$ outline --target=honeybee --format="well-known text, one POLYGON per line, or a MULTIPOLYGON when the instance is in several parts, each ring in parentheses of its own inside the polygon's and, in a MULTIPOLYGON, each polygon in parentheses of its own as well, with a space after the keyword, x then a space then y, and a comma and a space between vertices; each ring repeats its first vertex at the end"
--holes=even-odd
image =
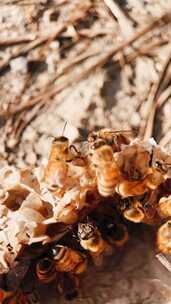
POLYGON ((101 145, 99 148, 99 146, 95 149, 93 154, 92 157, 92 162, 95 168, 97 180, 97 184, 98 190, 101 195, 105 197, 111 196, 114 194, 116 185, 118 183, 119 177, 119 171, 113 157, 113 151, 111 147, 107 145, 101 145))
POLYGON ((50 258, 48 257, 44 257, 37 262, 36 267, 36 274, 40 282, 45 283, 49 283, 54 280, 55 280, 57 274, 54 261, 50 258))
POLYGON ((112 253, 112 248, 102 237, 100 232, 96 226, 92 223, 79 223, 78 226, 78 235, 80 242, 81 246, 86 250, 89 251, 90 255, 92 256, 93 260, 96 265, 101 265, 103 260, 103 255, 107 254, 108 255, 112 253))
POLYGON ((45 169, 44 180, 52 187, 62 187, 65 185, 68 171, 68 163, 73 157, 73 156, 69 147, 69 141, 67 137, 62 136, 54 139, 52 143, 52 147, 50 153, 47 166, 45 169))
POLYGON ((166 254, 171 254, 171 220, 170 220, 165 223, 158 229, 157 236, 157 243, 159 251, 166 254))
POLYGON ((133 132, 130 130, 116 130, 116 131, 109 129, 102 129, 100 130, 95 132, 91 132, 88 137, 88 142, 91 146, 92 143, 94 143, 99 140, 99 139, 104 141, 105 143, 106 144, 111 146, 113 150, 113 152, 117 152, 121 150, 121 146, 124 145, 128 145, 130 141, 128 137, 129 134, 133 132))
POLYGON ((81 253, 66 246, 60 245, 58 244, 52 248, 51 249, 50 253, 53 258, 55 263, 56 271, 61 272, 72 273, 70 274, 78 275, 85 271, 87 266, 86 260, 84 256, 81 253))

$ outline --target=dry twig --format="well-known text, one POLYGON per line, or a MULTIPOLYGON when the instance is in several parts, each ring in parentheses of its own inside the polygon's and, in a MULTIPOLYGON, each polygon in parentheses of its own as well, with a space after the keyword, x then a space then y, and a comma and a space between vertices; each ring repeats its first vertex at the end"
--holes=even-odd
POLYGON ((162 70, 161 71, 157 82, 153 84, 151 91, 151 92, 147 101, 147 102, 149 105, 149 115, 145 126, 144 126, 142 134, 144 134, 143 136, 144 140, 154 135, 153 134, 154 123, 157 107, 157 102, 162 91, 163 87, 163 83, 166 77, 168 69, 170 64, 171 58, 171 51, 170 51, 167 59, 163 66, 162 70))

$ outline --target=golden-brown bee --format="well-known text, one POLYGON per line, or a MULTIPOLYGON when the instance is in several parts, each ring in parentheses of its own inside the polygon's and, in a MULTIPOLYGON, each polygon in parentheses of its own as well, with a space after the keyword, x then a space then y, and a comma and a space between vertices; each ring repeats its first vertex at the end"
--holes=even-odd
POLYGON ((92 256, 93 260, 96 265, 101 265, 103 260, 103 255, 108 255, 112 253, 112 248, 102 237, 100 232, 96 226, 92 223, 79 223, 78 226, 78 235, 80 242, 81 246, 86 250, 89 251, 90 255, 92 256))
POLYGON ((49 283, 55 279, 57 274, 55 266, 55 263, 52 258, 46 257, 45 257, 41 259, 37 262, 36 269, 36 274, 40 282, 45 283, 49 283))
POLYGON ((68 163, 73 157, 73 156, 69 147, 69 141, 67 137, 61 136, 62 137, 58 137, 53 140, 52 146, 49 157, 47 167, 45 168, 45 172, 44 176, 45 182, 47 182, 50 186, 55 187, 62 187, 65 185, 68 171, 68 163))
POLYGON ((115 191, 116 184, 118 183, 119 177, 119 171, 113 157, 113 151, 111 147, 107 145, 100 145, 102 146, 95 148, 92 157, 92 162, 95 168, 97 180, 97 185, 99 193, 103 196, 106 197, 113 195, 115 191))
POLYGON ((112 147, 113 151, 113 152, 117 152, 121 150, 121 146, 129 144, 130 141, 128 137, 129 134, 132 133, 130 130, 117 130, 115 131, 111 129, 102 129, 100 130, 95 132, 91 132, 88 137, 88 142, 90 145, 98 141, 98 140, 102 140, 104 141, 106 145, 110 145, 112 147))
POLYGON ((53 257, 55 263, 56 271, 61 272, 65 272, 70 273, 76 275, 80 274, 86 270, 87 265, 85 257, 79 252, 76 250, 74 250, 66 246, 56 244, 58 245, 54 246, 51 250, 51 254, 53 257))
POLYGON ((157 244, 159 251, 160 251, 166 254, 171 254, 171 220, 170 220, 165 223, 158 229, 157 236, 157 244))

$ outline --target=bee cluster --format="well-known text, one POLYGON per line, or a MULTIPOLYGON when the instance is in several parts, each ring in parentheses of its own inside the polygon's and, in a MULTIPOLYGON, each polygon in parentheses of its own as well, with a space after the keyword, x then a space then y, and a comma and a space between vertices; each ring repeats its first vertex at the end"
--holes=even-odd
POLYGON ((144 141, 137 139, 130 139, 130 131, 115 131, 108 129, 103 129, 99 131, 90 133, 85 143, 79 147, 70 144, 68 138, 62 136, 54 139, 46 165, 38 168, 19 170, 2 162, 0 169, 0 285, 0 303, 29 303, 28 294, 24 290, 25 281, 30 280, 34 286, 45 284, 55 284, 58 291, 65 294, 66 298, 72 299, 77 295, 79 288, 79 279, 86 270, 89 262, 98 266, 102 264, 104 257, 112 254, 113 250, 120 250, 128 240, 129 236, 128 229, 128 222, 156 225, 157 229, 157 245, 159 252, 171 254, 171 180, 170 176, 171 156, 151 139, 144 141))

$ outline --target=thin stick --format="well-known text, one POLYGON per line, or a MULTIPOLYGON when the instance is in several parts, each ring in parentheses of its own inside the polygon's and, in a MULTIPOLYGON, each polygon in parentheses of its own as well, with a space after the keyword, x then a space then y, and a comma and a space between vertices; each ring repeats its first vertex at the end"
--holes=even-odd
POLYGON ((168 99, 171 95, 171 86, 168 86, 170 87, 166 87, 168 88, 162 92, 157 101, 157 108, 159 108, 163 106, 164 104, 168 99))
POLYGON ((34 40, 35 40, 35 39, 37 36, 37 34, 32 34, 34 35, 27 34, 29 35, 26 35, 19 37, 14 38, 0 39, 0 46, 5 46, 16 45, 21 43, 30 42, 34 40))
POLYGON ((164 79, 168 68, 170 64, 171 58, 171 51, 170 51, 167 59, 163 66, 162 71, 161 71, 157 82, 153 84, 151 91, 151 92, 147 101, 147 104, 148 102, 150 108, 148 117, 147 122, 143 131, 144 136, 143 137, 144 141, 153 135, 153 131, 155 116, 157 107, 157 103, 156 102, 161 92, 161 85, 164 79))
POLYGON ((114 2, 116 1, 110 0, 104 0, 104 2, 107 7, 111 12, 117 20, 119 24, 121 31, 123 34, 123 36, 131 36, 134 32, 134 30, 132 24, 128 18, 121 9, 117 3, 114 2))

